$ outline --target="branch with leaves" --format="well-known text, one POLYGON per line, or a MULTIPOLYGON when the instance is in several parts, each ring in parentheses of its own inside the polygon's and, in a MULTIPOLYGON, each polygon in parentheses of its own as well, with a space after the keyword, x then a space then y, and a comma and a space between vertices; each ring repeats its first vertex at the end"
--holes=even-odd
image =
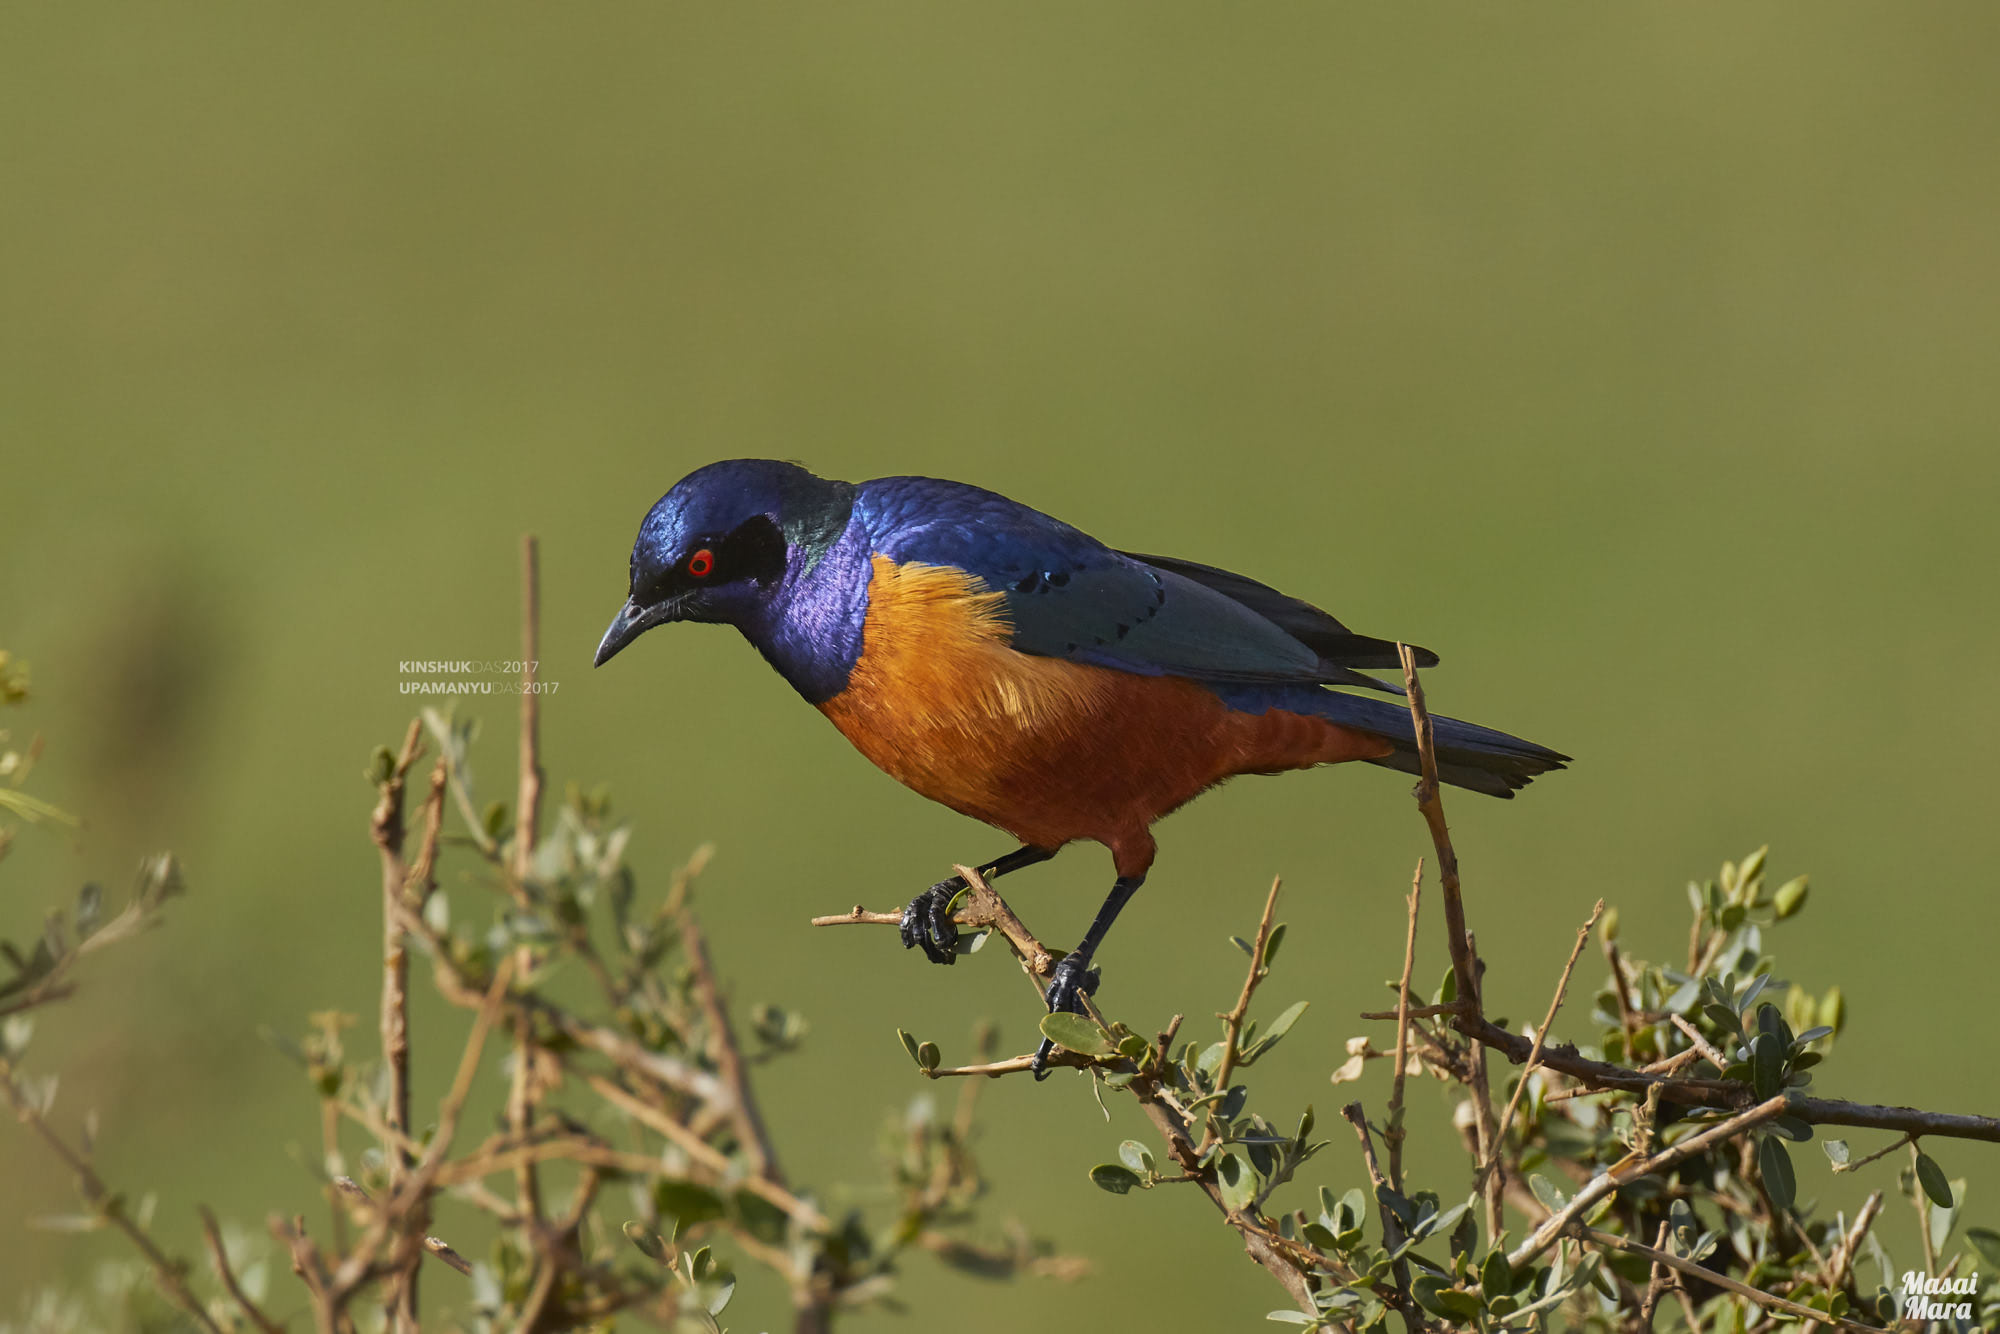
MULTIPOLYGON (((570 787, 543 831, 539 719, 531 703, 522 711, 513 818, 503 802, 481 806, 473 775, 475 721, 429 712, 371 760, 368 832, 381 868, 368 890, 383 915, 379 1056, 354 1049, 351 1015, 315 1014, 303 1039, 271 1038, 300 1065, 317 1105, 322 1153, 309 1180, 326 1205, 276 1211, 265 1230, 299 1287, 276 1301, 250 1236, 201 1214, 210 1274, 169 1253, 151 1235, 151 1204, 135 1209, 91 1167, 94 1118, 78 1145, 54 1125, 55 1077, 24 1070, 33 1010, 71 995, 83 959, 153 923, 182 883, 171 858, 148 862, 131 905, 109 918, 94 887, 79 897, 73 916, 55 914, 32 952, 3 946, 14 975, 0 980, 0 1099, 76 1176, 86 1211, 56 1225, 125 1234, 164 1300, 209 1332, 282 1329, 301 1318, 325 1334, 434 1325, 529 1334, 621 1322, 719 1334, 740 1275, 768 1276, 790 1299, 800 1334, 829 1330, 843 1313, 894 1300, 899 1266, 917 1254, 974 1275, 1077 1278, 1087 1267, 1013 1225, 983 1225, 978 1208, 987 1186, 973 1152, 977 1086, 966 1085, 948 1116, 923 1103, 895 1119, 882 1187, 855 1193, 886 1204, 841 1210, 787 1177, 757 1097, 755 1068, 796 1049, 808 1034, 803 1017, 772 1005, 736 1011, 694 906, 706 852, 703 848, 653 897, 644 896, 625 856, 633 834, 602 793, 570 787), (467 1012, 447 1093, 423 1115, 410 1094, 420 1057, 447 1050, 444 1033, 413 1033, 409 996, 419 961, 442 998, 467 1012), (454 1245, 483 1214, 498 1237, 484 1252, 454 1245), (498 1129, 473 1137, 473 1104, 498 1103, 498 1129), (448 830, 449 806, 466 821, 462 833, 448 830)), ((526 660, 535 659, 533 544, 524 547, 526 660)), ((114 1323, 71 1303, 78 1330, 114 1323)))
MULTIPOLYGON (((1616 911, 1599 902, 1577 933, 1540 1026, 1519 1033, 1487 1017, 1481 995, 1488 963, 1477 952, 1443 806, 1422 685, 1405 654, 1406 685, 1424 771, 1415 793, 1439 871, 1449 972, 1426 1004, 1411 992, 1423 864, 1419 861, 1394 1008, 1363 1016, 1397 1025, 1389 1052, 1358 1036, 1332 1082, 1360 1081, 1374 1058, 1390 1059, 1389 1117, 1374 1127, 1358 1101, 1342 1109, 1359 1140, 1368 1185, 1339 1194, 1322 1185, 1313 1204, 1274 1204, 1325 1143, 1312 1138, 1313 1109, 1286 1117, 1252 1109, 1251 1089, 1236 1077, 1287 1035, 1306 1007, 1297 1001, 1260 1033, 1250 1014, 1283 934, 1274 885, 1253 941, 1233 940, 1250 958, 1244 982, 1212 1042, 1185 1039, 1178 1014, 1155 1038, 1085 1002, 1085 1014, 1045 1014, 1039 1029, 1104 1096, 1130 1096, 1158 1141, 1129 1140, 1090 1179, 1117 1194, 1192 1183, 1292 1301, 1273 1321, 1373 1334, 1397 1320, 1407 1331, 1573 1329, 1642 1334, 1673 1320, 1689 1330, 1769 1331, 1785 1320, 1855 1331, 1885 1328, 1908 1309, 1968 1331, 2000 1319, 2000 1280, 1974 1281, 1980 1258, 2000 1268, 2000 1233, 1957 1228, 1966 1190, 1917 1145, 1926 1136, 1995 1141, 2000 1120, 1822 1098, 1809 1091, 1847 1016, 1839 988, 1816 993, 1779 976, 1765 934, 1800 913, 1809 894, 1804 876, 1767 891, 1762 849, 1690 890, 1694 918, 1685 967, 1638 961, 1619 947, 1616 911), (1888 1150, 1851 1163, 1843 1140, 1822 1141, 1837 1172, 1910 1148, 1901 1190, 1919 1214, 1932 1293, 1908 1293, 1876 1230, 1880 1193, 1852 1219, 1803 1197, 1789 1148, 1831 1125, 1900 1132, 1888 1150), (1401 1176, 1405 1079, 1424 1073, 1458 1092, 1454 1122, 1469 1157, 1469 1194, 1407 1188, 1401 1176), (1594 996, 1588 1046, 1555 1038, 1577 965, 1594 932, 1612 972, 1594 996), (1496 1087, 1488 1082, 1489 1053, 1520 1069, 1496 1087), (1387 1171, 1375 1151, 1376 1134, 1390 1146, 1387 1171), (1969 1250, 1945 1255, 1955 1235, 1969 1250)), ((968 868, 956 868, 972 887, 954 916, 975 949, 987 933, 1004 940, 1039 996, 1058 957, 968 868)), ((899 1034, 924 1077, 1004 1077, 1029 1070, 1029 1055, 948 1066, 936 1041, 899 1034)), ((901 915, 856 908, 815 925, 895 924, 901 915)))

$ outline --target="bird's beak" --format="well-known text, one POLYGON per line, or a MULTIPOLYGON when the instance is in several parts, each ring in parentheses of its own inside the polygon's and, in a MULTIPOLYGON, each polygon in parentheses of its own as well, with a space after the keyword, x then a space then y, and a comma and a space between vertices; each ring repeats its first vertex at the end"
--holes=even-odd
POLYGON ((593 661, 593 666, 601 666, 646 630, 660 624, 678 619, 679 605, 672 599, 651 607, 642 606, 629 598, 614 618, 600 642, 593 661))

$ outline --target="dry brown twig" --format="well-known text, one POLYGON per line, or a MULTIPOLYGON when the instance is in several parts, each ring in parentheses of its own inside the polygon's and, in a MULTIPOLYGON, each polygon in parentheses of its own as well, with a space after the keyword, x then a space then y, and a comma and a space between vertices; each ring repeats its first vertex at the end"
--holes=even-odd
MULTIPOLYGON (((1435 752, 1434 728, 1427 710, 1412 648, 1399 642, 1397 649, 1403 672, 1405 692, 1419 749, 1421 776, 1415 792, 1418 808, 1430 831, 1438 863, 1448 945, 1456 981, 1457 999, 1463 1008, 1455 1018, 1462 1032, 1470 1021, 1482 1029, 1494 1027, 1486 1023, 1482 1006, 1480 970, 1474 945, 1466 926, 1458 864, 1445 818, 1435 752)), ((1469 1053, 1471 1079, 1469 1083, 1478 1119, 1480 1161, 1498 1161, 1499 1148, 1483 1046, 1475 1042, 1469 1053)), ((1504 1173, 1496 1169, 1488 1173, 1484 1182, 1487 1236, 1498 1235, 1501 1227, 1504 1173)))
POLYGON ((146 1259, 161 1292, 212 1334, 222 1334, 220 1328, 187 1286, 181 1267, 161 1250, 145 1228, 130 1216, 119 1197, 113 1195, 84 1154, 71 1147, 51 1126, 16 1085, 12 1065, 0 1058, 0 1093, 21 1123, 28 1126, 74 1174, 81 1195, 124 1235, 146 1259))
POLYGON ((1400 1192, 1403 1188, 1402 1151, 1407 1132, 1404 1123, 1404 1096, 1409 1050, 1409 1028, 1411 1020, 1411 982, 1418 925, 1424 860, 1420 855, 1416 865, 1407 902, 1407 921, 1403 965, 1399 985, 1392 1090, 1383 1136, 1389 1157, 1388 1177, 1393 1188, 1400 1192))
POLYGON ((1768 1310, 1782 1312, 1794 1318, 1817 1320, 1857 1334, 1883 1334, 1880 1329, 1838 1317, 1829 1317, 1824 1313, 1752 1287, 1693 1262, 1625 1237, 1592 1229, 1580 1224, 1573 1224, 1573 1233, 1580 1239, 1599 1246, 1626 1251, 1747 1299, 1768 1310))
MULTIPOLYGON (((1362 1104, 1357 1101, 1342 1106, 1342 1115, 1354 1129, 1360 1142, 1365 1166, 1376 1196, 1385 1249, 1393 1253, 1404 1243, 1405 1235, 1401 1221, 1388 1204, 1384 1188, 1395 1189, 1385 1176, 1379 1164, 1362 1104)), ((1425 1324, 1410 1293, 1410 1270, 1407 1261, 1399 1259, 1391 1267, 1400 1301, 1399 1309, 1409 1330, 1414 1334, 1425 1324)))
MULTIPOLYGON (((1215 1088, 1226 1090, 1240 1058, 1239 1039, 1255 991, 1269 970, 1265 961, 1274 922, 1275 907, 1283 881, 1274 877, 1261 914, 1259 925, 1251 945, 1245 978, 1236 1001, 1230 1010, 1216 1015, 1224 1024, 1224 1043, 1215 1079, 1215 1088)), ((1216 1140, 1217 1130, 1212 1119, 1197 1151, 1204 1154, 1216 1140)))
POLYGON ((1587 921, 1578 931, 1575 943, 1562 972, 1543 1023, 1539 1026, 1529 1058, 1519 1076, 1515 1089, 1498 1124, 1495 1143, 1489 1156, 1480 1168, 1481 1177, 1496 1170, 1505 1138, 1528 1082, 1539 1064, 1548 1032, 1563 1003, 1574 968, 1585 944, 1604 911, 1604 901, 1600 898, 1596 903, 1587 921))
POLYGON ((265 1334, 283 1334, 284 1326, 270 1318, 245 1292, 229 1261, 225 1245, 213 1213, 204 1206, 200 1211, 204 1239, 210 1256, 212 1266, 231 1298, 249 1321, 265 1334))

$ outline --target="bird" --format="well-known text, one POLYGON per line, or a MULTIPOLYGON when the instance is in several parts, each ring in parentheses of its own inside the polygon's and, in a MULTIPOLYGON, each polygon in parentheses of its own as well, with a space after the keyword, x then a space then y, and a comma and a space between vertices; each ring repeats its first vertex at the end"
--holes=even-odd
MULTIPOLYGON (((1093 961, 1114 921, 1154 867, 1153 823, 1229 778, 1357 761, 1420 774, 1416 734, 1399 685, 1364 670, 1399 667, 1398 642, 1355 633, 1330 614, 1254 579, 1197 561, 1120 551, 1032 507, 976 485, 911 475, 851 483, 822 478, 787 460, 737 459, 708 464, 679 481, 645 513, 630 555, 627 598, 600 641, 593 664, 601 667, 646 631, 675 621, 732 625, 873 764, 918 793, 1006 833, 1020 846, 977 867, 990 880, 1048 860, 1069 843, 1093 840, 1109 850, 1116 880, 1079 945, 1056 962, 1043 999, 1050 1011, 1075 1011, 1100 982, 1093 961)), ((1500 731, 1434 716, 1436 770, 1442 782, 1505 799, 1540 774, 1564 768, 1571 757, 1500 731)), ((942 965, 955 962, 960 940, 951 905, 969 886, 957 875, 916 894, 901 916, 902 943, 942 965)), ((1037 1079, 1047 1073, 1052 1044, 1044 1039, 1031 1062, 1037 1079)), ((1411 646, 1418 666, 1436 665, 1437 654, 1411 646)))

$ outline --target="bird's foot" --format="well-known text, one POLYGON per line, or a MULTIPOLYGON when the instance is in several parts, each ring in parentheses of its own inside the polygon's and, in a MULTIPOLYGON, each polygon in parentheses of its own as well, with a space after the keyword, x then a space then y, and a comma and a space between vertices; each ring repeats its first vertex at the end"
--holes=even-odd
POLYGON ((953 901, 969 887, 963 877, 955 876, 934 885, 911 900, 904 910, 899 929, 904 948, 921 948, 929 960, 935 964, 950 965, 955 963, 960 932, 951 915, 953 901))
MULTIPOLYGON (((1082 1013, 1081 993, 1096 994, 1100 979, 1099 970, 1088 967, 1089 956, 1081 952, 1072 952, 1055 965, 1053 978, 1045 992, 1045 1001, 1050 1012, 1082 1013)), ((1054 1043, 1046 1038, 1038 1046, 1031 1063, 1031 1070, 1038 1081, 1047 1076, 1046 1064, 1054 1050, 1054 1043)))

